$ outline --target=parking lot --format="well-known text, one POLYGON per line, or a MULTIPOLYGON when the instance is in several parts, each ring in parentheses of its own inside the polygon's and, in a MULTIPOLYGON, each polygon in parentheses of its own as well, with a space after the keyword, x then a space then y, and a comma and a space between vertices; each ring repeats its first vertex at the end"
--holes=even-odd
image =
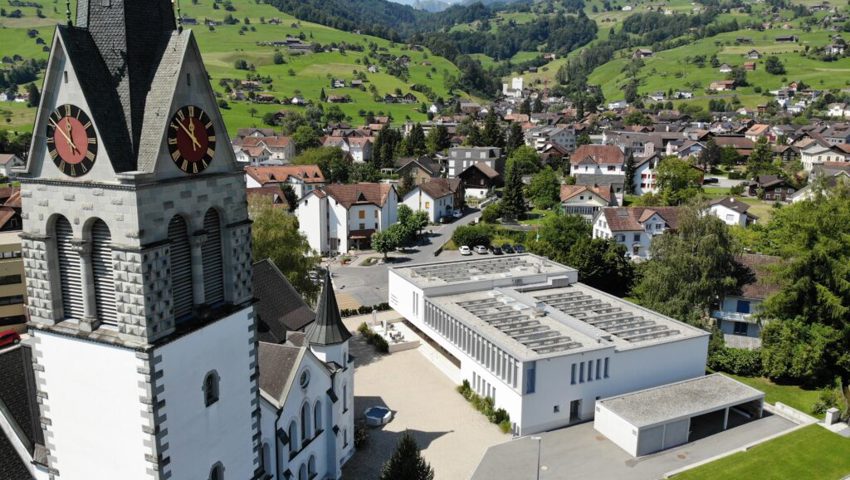
POLYGON ((458 480, 469 479, 488 447, 511 440, 510 436, 502 433, 480 413, 476 411, 455 390, 455 385, 416 349, 385 355, 377 355, 358 333, 351 341, 351 352, 355 357, 355 410, 358 421, 367 407, 375 405, 385 405, 396 413, 394 419, 382 428, 370 429, 370 440, 365 447, 357 451, 343 469, 343 478, 353 480, 378 479, 382 465, 392 454, 401 433, 407 429, 411 432, 422 450, 423 456, 435 470, 435 480, 458 480))

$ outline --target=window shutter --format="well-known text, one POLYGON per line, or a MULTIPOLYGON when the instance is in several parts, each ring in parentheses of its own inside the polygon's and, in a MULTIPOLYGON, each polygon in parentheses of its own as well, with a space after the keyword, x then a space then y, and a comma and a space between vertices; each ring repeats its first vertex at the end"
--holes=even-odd
POLYGON ((169 225, 168 236, 171 243, 170 250, 171 269, 172 309, 175 320, 191 315, 194 304, 193 294, 191 258, 191 246, 189 242, 188 229, 185 220, 178 216, 172 219, 169 225))
POLYGON ((117 325, 117 316, 115 298, 115 283, 113 273, 113 268, 111 242, 111 234, 107 225, 101 220, 97 220, 92 227, 92 250, 91 254, 95 293, 97 317, 102 323, 110 325, 117 325))
POLYGON ((55 224, 55 236, 59 263, 62 303, 65 319, 82 319, 84 315, 84 308, 81 277, 80 257, 74 250, 72 245, 73 231, 71 224, 64 217, 60 217, 55 224))
POLYGON ((204 282, 205 300, 208 305, 215 305, 224 301, 222 253, 222 247, 220 221, 219 216, 215 210, 209 210, 206 215, 204 221, 204 228, 207 233, 207 238, 202 250, 204 266, 204 282))

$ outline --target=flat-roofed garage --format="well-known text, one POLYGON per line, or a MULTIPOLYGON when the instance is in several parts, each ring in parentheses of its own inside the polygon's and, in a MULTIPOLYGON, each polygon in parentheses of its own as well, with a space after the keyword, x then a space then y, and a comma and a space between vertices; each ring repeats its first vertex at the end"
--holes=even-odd
POLYGON ((687 443, 762 416, 764 393, 722 374, 712 374, 706 376, 596 401, 594 428, 633 456, 642 456, 687 443))

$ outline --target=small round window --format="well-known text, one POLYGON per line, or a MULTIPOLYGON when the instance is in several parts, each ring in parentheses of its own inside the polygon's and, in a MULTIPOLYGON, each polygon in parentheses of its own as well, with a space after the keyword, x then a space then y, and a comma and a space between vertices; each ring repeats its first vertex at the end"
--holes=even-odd
POLYGON ((299 381, 301 388, 305 388, 308 386, 310 379, 310 375, 308 370, 305 370, 301 373, 299 381))

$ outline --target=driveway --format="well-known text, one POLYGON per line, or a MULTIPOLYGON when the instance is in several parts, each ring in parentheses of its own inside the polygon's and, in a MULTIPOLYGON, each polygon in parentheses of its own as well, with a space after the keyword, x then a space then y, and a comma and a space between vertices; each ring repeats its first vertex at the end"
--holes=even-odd
MULTIPOLYGON (((367 407, 378 404, 385 405, 395 412, 395 418, 382 428, 370 429, 370 437, 366 446, 356 452, 343 468, 343 480, 371 480, 379 478, 382 465, 393 453, 401 433, 407 430, 414 436, 426 460, 434 468, 436 480, 464 480, 469 478, 487 449, 491 446, 510 440, 510 436, 502 433, 458 394, 453 383, 416 349, 385 355, 376 355, 372 347, 366 344, 358 332, 351 340, 351 353, 356 357, 355 364, 354 408, 356 421, 362 418, 362 413, 367 407)), ((346 324, 355 325, 360 319, 346 319, 346 324)))
POLYGON ((705 177, 706 179, 711 178, 717 178, 718 182, 716 183, 704 184, 704 187, 713 187, 730 188, 743 183, 746 183, 746 180, 739 179, 737 180, 731 180, 726 177, 716 176, 712 176, 710 175, 705 177))
POLYGON ((539 452, 540 476, 536 476, 538 457, 538 442, 531 437, 525 437, 490 448, 474 474, 471 480, 550 480, 567 478, 609 480, 652 480, 662 478, 665 473, 684 467, 729 451, 766 437, 796 427, 794 423, 775 415, 768 416, 682 446, 636 459, 621 449, 593 428, 593 422, 586 423, 542 434, 539 452))
MULTIPOLYGON (((334 285, 338 295, 342 295, 349 309, 358 305, 373 305, 388 301, 388 264, 378 264, 366 267, 356 266, 343 266, 338 263, 331 263, 331 269, 334 274, 334 285)), ((469 224, 480 216, 480 212, 476 210, 467 210, 467 215, 450 224, 430 226, 426 228, 426 233, 422 242, 404 253, 396 252, 390 254, 392 261, 390 265, 427 262, 435 259, 434 252, 450 238, 457 227, 469 224)), ((381 256, 376 253, 372 253, 367 256, 381 256)))

